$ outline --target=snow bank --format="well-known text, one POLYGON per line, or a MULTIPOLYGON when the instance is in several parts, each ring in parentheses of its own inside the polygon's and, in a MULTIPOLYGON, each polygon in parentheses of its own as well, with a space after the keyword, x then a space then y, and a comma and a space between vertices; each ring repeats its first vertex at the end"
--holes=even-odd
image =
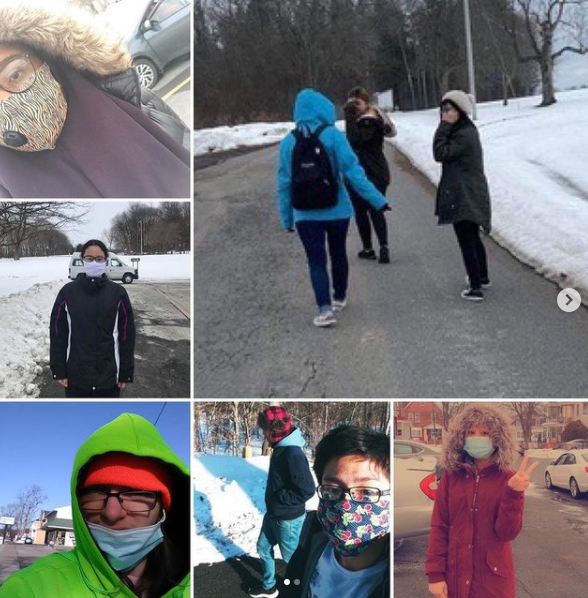
MULTIPOLYGON (((493 204, 493 237, 522 261, 534 267, 536 271, 561 285, 574 287, 583 292, 584 301, 588 298, 588 171, 585 167, 585 149, 588 144, 588 90, 559 93, 557 105, 542 109, 537 108, 540 98, 536 97, 514 100, 505 108, 500 101, 479 105, 477 122, 485 155, 485 163, 493 204)), ((438 122, 438 109, 411 113, 394 113, 400 135, 392 142, 435 184, 440 178, 440 166, 433 161, 431 148, 432 136, 438 122)))
POLYGON ((0 328, 1 332, 0 353, 0 398, 23 398, 29 396, 38 396, 39 388, 32 381, 48 367, 49 341, 49 322, 51 310, 57 294, 64 281, 57 281, 49 283, 34 285, 26 291, 6 297, 0 297, 0 328))
POLYGON ((559 449, 530 449, 525 452, 525 454, 533 458, 548 460, 554 460, 561 456, 566 451, 559 449))
MULTIPOLYGON (((35 285, 59 280, 64 285, 68 280, 68 274, 70 255, 45 257, 23 258, 17 261, 10 259, 0 259, 0 297, 23 291, 35 285)), ((173 279, 189 279, 191 270, 190 254, 174 254, 172 255, 146 255, 140 256, 139 268, 140 280, 173 279)), ((124 262, 131 266, 131 256, 126 256, 120 255, 124 262)))
MULTIPOLYGON (((270 457, 254 457, 247 459, 230 456, 205 456, 194 458, 192 465, 192 473, 195 490, 194 499, 194 512, 196 523, 196 536, 194 540, 194 552, 196 559, 194 565, 219 562, 229 558, 245 554, 257 557, 256 544, 265 511, 264 497, 270 457)), ((307 503, 307 510, 316 509, 319 500, 315 497, 307 503)), ((276 555, 279 559, 279 548, 276 555)))

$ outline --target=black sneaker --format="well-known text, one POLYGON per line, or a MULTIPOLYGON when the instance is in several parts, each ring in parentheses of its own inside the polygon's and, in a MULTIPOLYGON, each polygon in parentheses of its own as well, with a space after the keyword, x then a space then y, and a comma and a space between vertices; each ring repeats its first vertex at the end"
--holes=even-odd
POLYGON ((472 301, 477 301, 479 302, 484 300, 484 292, 480 289, 469 289, 465 289, 461 294, 461 298, 472 301))
POLYGON ((374 250, 372 249, 362 249, 362 250, 358 252, 357 256, 361 259, 372 260, 376 260, 376 254, 374 250))
POLYGON ((256 586, 248 589, 248 595, 252 598, 274 598, 278 596, 279 592, 275 584, 272 588, 266 589, 261 586, 256 586))
POLYGON ((388 247, 383 246, 385 247, 381 247, 380 252, 379 259, 379 263, 384 264, 389 264, 390 262, 390 256, 388 247))
MULTIPOLYGON (((487 278, 485 279, 481 279, 481 288, 483 289, 487 289, 491 287, 492 286, 491 281, 487 278)), ((465 279, 466 284, 470 284, 470 281, 468 276, 466 276, 465 279)))

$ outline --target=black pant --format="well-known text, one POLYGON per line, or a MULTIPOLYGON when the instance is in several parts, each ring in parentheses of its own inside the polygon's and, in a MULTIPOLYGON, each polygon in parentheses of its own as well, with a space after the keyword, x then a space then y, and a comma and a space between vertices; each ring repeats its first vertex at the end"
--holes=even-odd
POLYGON ((486 251, 480 238, 479 225, 470 221, 461 221, 453 224, 454 228, 462 254, 467 274, 470 281, 470 287, 475 290, 480 289, 482 282, 488 281, 488 272, 486 251))
MULTIPOLYGON (((362 243, 364 249, 369 250, 373 249, 372 244, 371 227, 373 226, 380 247, 388 247, 388 236, 387 225, 384 213, 375 209, 352 189, 348 187, 355 214, 355 218, 357 227, 362 243)), ((385 195, 387 185, 375 184, 378 191, 385 195)))
POLYGON ((87 390, 76 387, 68 383, 68 385, 65 389, 65 398, 120 398, 120 388, 117 386, 111 389, 91 390, 87 390))

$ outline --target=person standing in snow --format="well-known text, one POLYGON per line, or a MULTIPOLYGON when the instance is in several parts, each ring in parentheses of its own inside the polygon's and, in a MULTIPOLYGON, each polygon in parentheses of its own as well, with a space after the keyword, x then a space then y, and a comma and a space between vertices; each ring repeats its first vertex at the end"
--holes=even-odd
POLYGON ((266 510, 257 544, 257 550, 261 561, 262 571, 262 584, 248 589, 248 593, 251 598, 273 598, 279 595, 275 574, 274 546, 279 546, 282 558, 287 564, 297 547, 306 512, 305 504, 315 493, 314 481, 303 449, 305 442, 299 429, 293 427, 290 412, 278 406, 270 406, 258 415, 258 423, 266 439, 273 448, 268 475, 265 497, 266 510))
POLYGON ((50 366, 53 378, 64 387, 66 398, 118 398, 128 383, 133 382, 134 363, 135 328, 133 312, 127 292, 124 287, 106 278, 108 250, 102 241, 94 239, 83 244, 81 253, 85 274, 64 286, 59 292, 53 308, 50 320, 50 366))
POLYGON ((437 192, 435 213, 438 217, 438 224, 453 224, 465 265, 469 287, 460 294, 465 300, 480 301, 484 299, 483 289, 490 287, 486 252, 480 236, 480 227, 489 233, 491 229, 491 205, 487 181, 484 173, 482 149, 477 128, 469 117, 473 112, 473 98, 462 91, 452 90, 444 95, 441 102, 441 121, 433 139, 433 152, 435 160, 442 164, 442 173, 437 192))
POLYGON ((350 219, 353 214, 353 208, 345 185, 344 179, 376 210, 384 211, 390 209, 386 199, 367 178, 356 156, 344 135, 335 126, 335 106, 325 96, 312 89, 305 89, 298 93, 294 107, 294 118, 297 128, 285 137, 280 144, 278 175, 278 202, 281 224, 284 230, 293 232, 295 227, 305 249, 311 281, 320 315, 313 319, 314 326, 327 327, 336 323, 335 313, 344 309, 347 304, 348 277, 349 271, 346 242, 350 219), (332 296, 327 268, 327 246, 331 261, 333 292, 332 296))
POLYGON ((64 1, 28 0, 0 0, 0 198, 31 198, 188 198, 190 193, 190 132, 173 110, 152 92, 140 86, 138 76, 134 69, 127 42, 113 34, 112 29, 97 16, 64 1))
MULTIPOLYGON (((369 104, 370 97, 368 91, 361 87, 355 87, 349 93, 344 108, 347 138, 368 178, 384 196, 390 181, 390 173, 388 163, 383 151, 384 137, 395 137, 396 129, 389 117, 375 105, 369 104)), ((363 247, 357 256, 362 259, 375 260, 376 256, 372 243, 372 225, 380 246, 379 262, 385 264, 390 262, 387 225, 384 212, 375 209, 349 186, 348 189, 355 213, 355 220, 363 247)))
POLYGON ((524 493, 529 486, 532 472, 539 462, 527 466, 529 457, 525 455, 517 471, 513 465, 518 454, 515 428, 507 415, 496 405, 475 403, 466 407, 450 425, 439 461, 445 468, 436 493, 426 557, 426 568, 430 593, 439 598, 515 598, 515 570, 510 542, 517 538, 523 526, 524 493))
POLYGON ((386 434, 361 427, 342 425, 329 432, 317 445, 313 468, 319 483, 318 489, 319 501, 318 511, 309 512, 303 527, 298 548, 289 563, 285 576, 291 583, 279 591, 282 598, 390 598, 390 438, 386 434))
POLYGON ((55 552, 36 561, 8 578, 0 588, 0 598, 103 598, 107 596, 125 598, 190 598, 190 470, 167 444, 153 425, 139 415, 124 413, 92 434, 80 447, 75 458, 71 480, 72 515, 76 546, 71 552, 55 552))

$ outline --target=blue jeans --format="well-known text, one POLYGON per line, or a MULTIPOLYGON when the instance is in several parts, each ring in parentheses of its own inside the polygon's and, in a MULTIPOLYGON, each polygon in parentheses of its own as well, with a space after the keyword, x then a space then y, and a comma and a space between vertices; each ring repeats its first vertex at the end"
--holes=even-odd
POLYGON ((318 308, 331 307, 330 283, 327 268, 327 259, 326 246, 327 243, 331 262, 333 285, 333 298, 337 300, 344 300, 347 292, 349 269, 346 250, 346 242, 349 225, 349 219, 337 219, 339 220, 301 221, 295 225, 306 252, 311 280, 318 308))
POLYGON ((262 584, 265 589, 269 589, 276 584, 275 571, 275 563, 273 547, 278 545, 283 559, 287 564, 298 546, 300 535, 305 517, 305 515, 295 519, 289 520, 284 520, 273 518, 266 513, 264 517, 260 534, 257 543, 257 550, 261 561, 262 569, 262 584))

